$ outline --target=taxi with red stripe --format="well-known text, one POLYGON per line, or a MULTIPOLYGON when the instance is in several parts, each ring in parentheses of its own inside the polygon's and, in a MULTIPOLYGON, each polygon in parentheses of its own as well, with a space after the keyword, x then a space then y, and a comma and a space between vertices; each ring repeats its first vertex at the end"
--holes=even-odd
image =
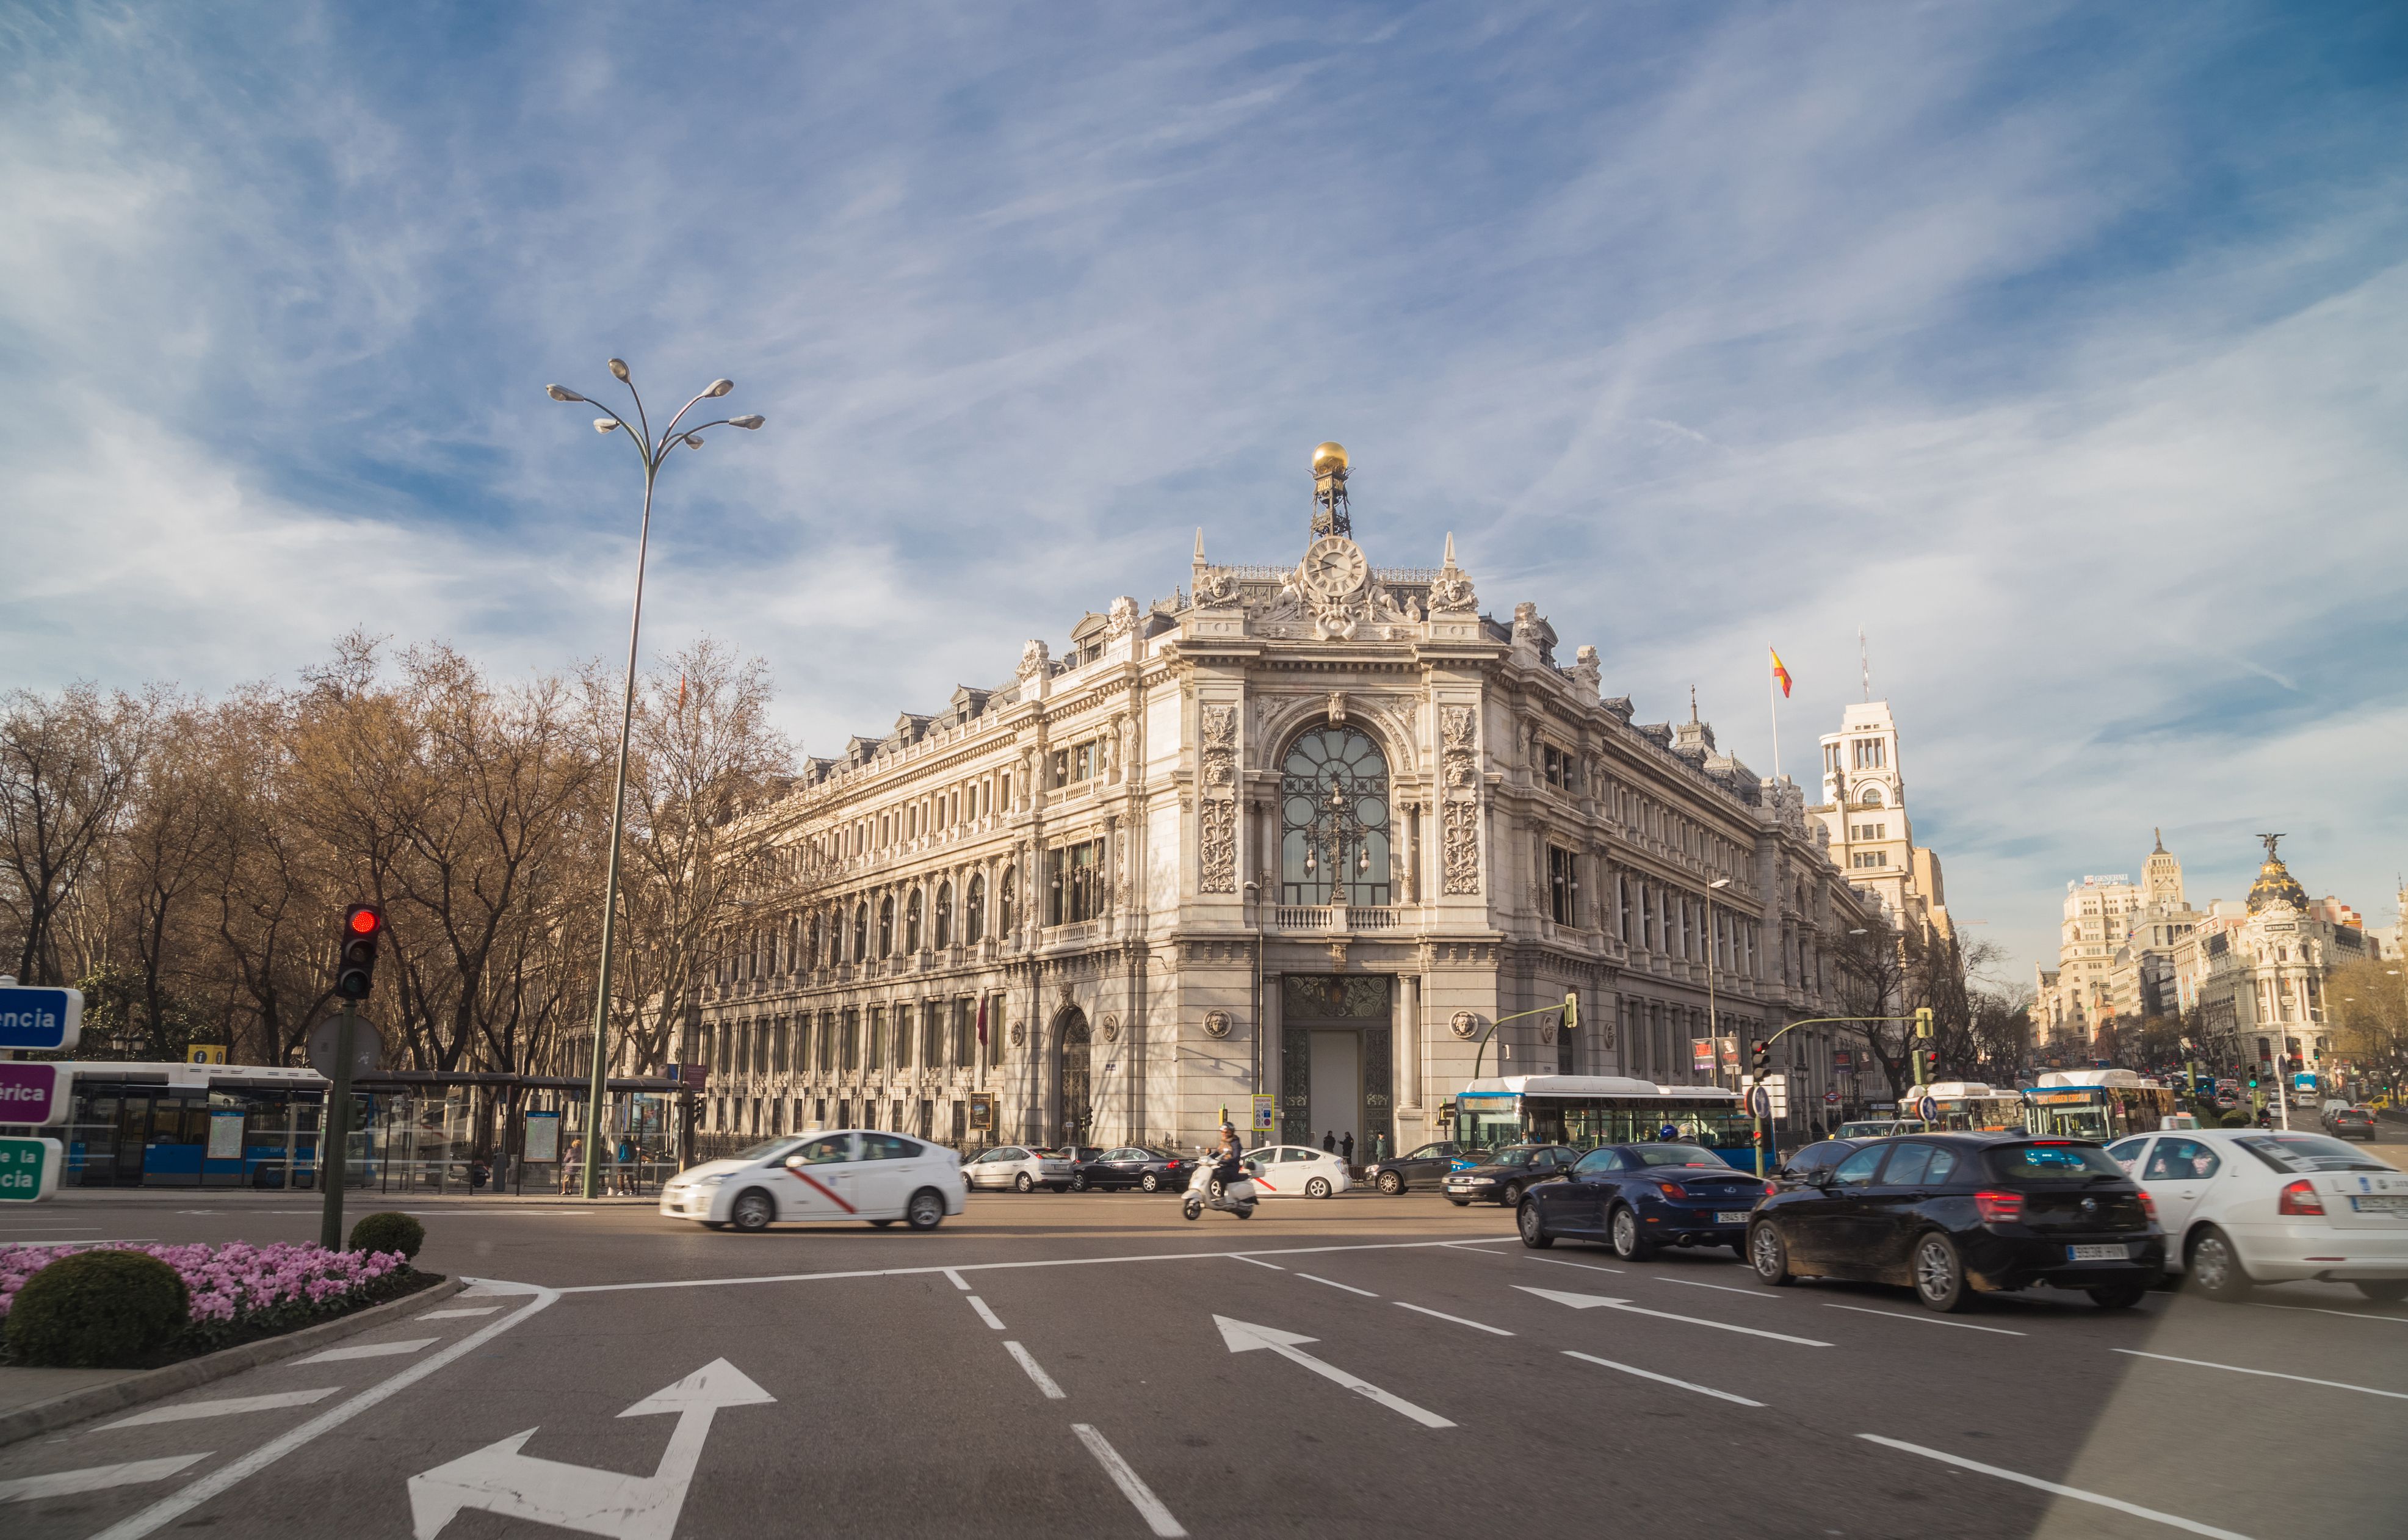
POLYGON ((900 1221, 914 1231, 930 1231, 965 1210, 967 1191, 956 1154, 945 1147, 897 1133, 867 1130, 818 1130, 770 1139, 728 1159, 706 1162, 673 1177, 663 1186, 659 1213, 667 1217, 696 1221, 712 1230, 763 1231, 777 1223, 863 1223, 882 1229, 900 1221))

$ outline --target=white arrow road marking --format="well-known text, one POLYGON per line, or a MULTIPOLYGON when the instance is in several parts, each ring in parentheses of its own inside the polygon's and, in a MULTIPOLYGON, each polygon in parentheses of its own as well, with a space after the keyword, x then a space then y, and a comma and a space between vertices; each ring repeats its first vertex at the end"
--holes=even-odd
POLYGON ((426 1338, 394 1341, 330 1349, 293 1361, 298 1364, 331 1362, 415 1353, 434 1344, 437 1338, 426 1338))
POLYGON ((2156 1353, 2119 1348, 2112 1350, 2116 1353, 2258 1376, 2279 1378, 2321 1387, 2345 1389, 2385 1398, 2408 1400, 2408 1393, 2375 1389, 2328 1380, 2156 1353))
POLYGON ((2250 1540, 2247 1536, 2120 1500, 2017 1473, 1921 1446, 1870 1433, 1859 1433, 1857 1437, 1885 1446, 1916 1454, 1950 1465, 2148 1519, 2216 1540, 2250 1540))
POLYGON ((1433 1430, 1456 1426, 1452 1421, 1398 1397, 1353 1374, 1298 1350, 1300 1345, 1317 1342, 1314 1338, 1217 1316, 1212 1317, 1231 1352, 1236 1353, 1266 1348, 1327 1379, 1433 1430))
POLYGON ((1833 1346, 1827 1342, 1639 1307, 1622 1299, 1538 1288, 1527 1286, 1513 1286, 1519 1289, 1577 1309, 1610 1308, 1629 1313, 1700 1325, 1719 1330, 1819 1347, 1833 1346))
POLYGON ((0 1503, 33 1500, 104 1490, 124 1485, 160 1480, 177 1474, 194 1462, 209 1457, 208 1452, 89 1468, 0 1481, 0 1503))
POLYGON ((327 1387, 307 1390, 204 1401, 151 1409, 98 1427, 95 1432, 309 1404, 338 1392, 341 1387, 327 1387))
POLYGON ((1762 1407, 1765 1403, 1718 1389, 1638 1368, 1634 1366, 1567 1349, 1566 1356, 1615 1370, 1626 1374, 1686 1389, 1719 1399, 1752 1407, 1762 1407))
POLYGON ((519 1450, 538 1429, 531 1428, 410 1478, 408 1486, 416 1540, 431 1540, 463 1508, 475 1508, 624 1540, 670 1540, 714 1415, 723 1407, 772 1403, 775 1399, 722 1358, 622 1412, 621 1418, 676 1412, 678 1419, 659 1465, 651 1475, 636 1475, 523 1456, 519 1450))
POLYGON ((1169 1540, 1179 1540, 1188 1533, 1150 1489, 1096 1429, 1090 1425, 1073 1423, 1072 1430, 1144 1518, 1154 1535, 1169 1540))

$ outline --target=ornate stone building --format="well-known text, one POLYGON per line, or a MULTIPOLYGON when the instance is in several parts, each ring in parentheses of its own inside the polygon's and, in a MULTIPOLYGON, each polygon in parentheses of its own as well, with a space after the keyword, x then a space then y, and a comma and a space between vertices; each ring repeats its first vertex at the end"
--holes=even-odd
MULTIPOLYGON (((1557 633, 1531 602, 1485 615, 1450 538, 1436 568, 1378 568, 1353 538, 1342 450, 1315 453, 1313 514, 1301 557, 1289 567, 1215 566, 1198 535, 1186 587, 1147 605, 1125 596, 1074 626, 1063 654, 1031 640, 1011 677, 810 762, 797 785, 742 829, 781 878, 704 1001, 685 1054, 713 1064, 708 1126, 752 1135, 816 1125, 878 1125, 952 1141, 1199 1143, 1226 1114, 1244 1127, 1256 1092, 1271 1097, 1282 1139, 1354 1134, 1359 1156, 1442 1133, 1449 1098, 1474 1074, 1480 1034, 1499 1017, 1580 996, 1579 1030, 1560 1034, 1552 1012, 1498 1029, 1480 1073, 1620 1073, 1675 1083, 1711 1079, 1708 1018, 1736 1039, 1802 1017, 1839 1014, 1838 942, 1881 922, 1879 901, 1848 885, 1793 784, 1762 780, 1715 748, 1705 724, 1635 725, 1629 699, 1604 696, 1594 648, 1559 661, 1557 633), (973 1110, 992 1098, 994 1128, 980 1130, 973 1110)), ((1832 1082, 1829 1031, 1795 1033, 1796 1105, 1810 1106, 1832 1082)))
POLYGON ((2212 902, 2174 950, 2174 975, 2181 1009, 2198 1012, 2199 1032, 2206 1041, 2237 1044, 2236 1059, 2274 1063, 2296 1060, 2298 1069, 2314 1072, 2330 1054, 2331 1015, 2323 986, 2331 971, 2379 954, 2358 914, 2332 898, 2314 901, 2276 853, 2280 834, 2261 835, 2267 856, 2240 910, 2223 900, 2212 902))

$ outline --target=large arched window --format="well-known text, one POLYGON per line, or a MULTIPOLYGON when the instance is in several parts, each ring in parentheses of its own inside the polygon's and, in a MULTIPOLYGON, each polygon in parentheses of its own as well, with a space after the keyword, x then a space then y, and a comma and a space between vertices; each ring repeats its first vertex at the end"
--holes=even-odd
POLYGON ((906 951, 915 954, 924 949, 924 891, 915 887, 908 900, 906 932, 907 936, 906 951))
POLYGON ((985 885, 982 874, 972 876, 968 888, 965 908, 965 938, 969 944, 976 944, 984 938, 985 885))
POLYGON ((895 903, 891 895, 881 900, 879 914, 878 937, 878 955, 882 959, 893 954, 895 936, 895 903))
POLYGON ((1015 867, 1008 867, 1004 870, 999 885, 997 924, 1000 932, 1008 937, 1016 930, 1019 916, 1017 911, 1018 897, 1015 867))
POLYGON ((1360 730, 1329 725, 1307 732, 1291 745, 1282 766, 1282 901, 1289 904, 1380 906, 1390 902, 1389 768, 1379 747, 1360 730))
POLYGON ((953 895, 952 885, 948 882, 940 885, 936 897, 934 920, 935 946, 940 950, 950 948, 953 942, 953 895))
POLYGON ((851 960, 857 963, 867 959, 868 955, 868 905, 865 901, 855 907, 851 960))
POLYGON ((1865 787, 1859 801, 1866 806, 1879 806, 1883 804, 1883 794, 1881 788, 1877 785, 1865 787))

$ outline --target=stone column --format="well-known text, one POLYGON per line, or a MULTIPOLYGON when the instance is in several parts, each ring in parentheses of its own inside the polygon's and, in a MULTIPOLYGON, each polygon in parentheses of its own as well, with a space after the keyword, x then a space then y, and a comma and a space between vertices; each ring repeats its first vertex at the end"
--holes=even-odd
POLYGON ((1397 1096, 1398 1113, 1420 1114, 1422 1094, 1421 1050, 1421 980, 1417 974, 1401 975, 1395 1031, 1395 1060, 1398 1076, 1397 1096))

